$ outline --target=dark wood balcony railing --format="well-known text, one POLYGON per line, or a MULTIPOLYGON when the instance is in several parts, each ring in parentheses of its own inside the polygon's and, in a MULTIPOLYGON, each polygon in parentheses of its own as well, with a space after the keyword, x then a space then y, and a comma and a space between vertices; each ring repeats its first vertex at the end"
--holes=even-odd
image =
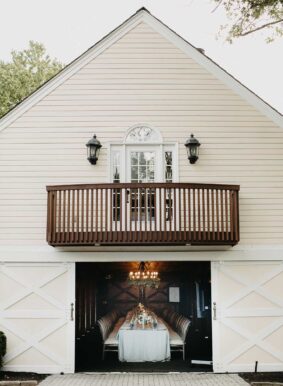
POLYGON ((47 241, 52 246, 99 245, 183 245, 187 244, 196 245, 235 245, 239 240, 239 211, 238 196, 239 186, 233 185, 191 184, 187 183, 113 183, 109 184, 75 185, 47 186, 48 197, 47 241))

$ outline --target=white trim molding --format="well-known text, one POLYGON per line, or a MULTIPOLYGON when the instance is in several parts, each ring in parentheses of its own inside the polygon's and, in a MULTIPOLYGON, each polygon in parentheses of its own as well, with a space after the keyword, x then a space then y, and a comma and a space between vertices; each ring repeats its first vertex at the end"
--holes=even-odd
POLYGON ((226 262, 257 261, 268 262, 277 261, 283 261, 283 245, 274 247, 270 245, 262 246, 245 246, 227 247, 183 246, 165 246, 149 247, 145 246, 109 247, 94 246, 92 247, 74 247, 54 248, 48 245, 44 246, 29 245, 23 246, 8 245, 6 246, 0 246, 0 265, 5 262, 37 262, 43 263, 58 262, 62 263, 83 262, 97 262, 142 261, 146 260, 155 261, 203 261, 226 262))

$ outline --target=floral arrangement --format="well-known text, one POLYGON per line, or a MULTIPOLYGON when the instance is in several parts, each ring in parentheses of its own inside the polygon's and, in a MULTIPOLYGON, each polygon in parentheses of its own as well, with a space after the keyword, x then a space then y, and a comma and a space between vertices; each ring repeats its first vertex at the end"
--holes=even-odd
POLYGON ((137 307, 133 310, 133 313, 130 324, 131 328, 134 328, 134 326, 137 328, 143 328, 141 329, 152 328, 156 328, 157 326, 157 320, 153 312, 149 310, 147 310, 143 304, 139 303, 137 307))

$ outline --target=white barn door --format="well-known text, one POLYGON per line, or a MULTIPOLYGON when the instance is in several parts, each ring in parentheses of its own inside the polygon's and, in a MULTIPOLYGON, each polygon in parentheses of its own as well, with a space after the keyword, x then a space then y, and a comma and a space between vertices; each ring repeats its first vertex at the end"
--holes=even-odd
POLYGON ((258 371, 283 371, 283 262, 271 262, 249 261, 247 262, 212 262, 212 299, 213 305, 212 309, 213 329, 213 364, 215 372, 221 372, 254 371, 256 360, 258 364, 258 371))
POLYGON ((8 348, 4 363, 4 369, 8 371, 35 371, 41 373, 74 372, 74 355, 75 327, 73 306, 75 302, 75 264, 56 263, 52 264, 30 263, 2 263, 0 267, 0 330, 4 331, 7 337, 8 348))

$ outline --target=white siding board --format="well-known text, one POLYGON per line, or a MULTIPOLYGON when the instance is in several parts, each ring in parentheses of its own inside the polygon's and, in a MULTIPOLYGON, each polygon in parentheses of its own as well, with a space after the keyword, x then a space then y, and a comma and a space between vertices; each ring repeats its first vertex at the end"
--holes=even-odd
POLYGON ((0 209, 2 215, 0 219, 0 244, 45 244, 46 185, 108 182, 108 153, 107 144, 111 142, 122 142, 127 129, 136 123, 145 122, 160 129, 165 142, 179 142, 179 167, 180 181, 240 184, 241 244, 282 244, 283 217, 283 133, 281 129, 207 71, 143 22, 132 30, 26 112, 0 134, 0 209), (98 164, 94 167, 87 163, 85 144, 95 131, 103 146, 98 164), (192 131, 202 144, 198 163, 194 166, 189 165, 183 144, 192 131))
POLYGON ((107 101, 100 100, 100 101, 87 102, 90 104, 85 105, 82 100, 80 103, 76 103, 76 100, 71 100, 70 105, 66 105, 63 103, 54 101, 48 102, 48 104, 39 106, 35 112, 35 115, 43 115, 43 111, 46 114, 52 114, 56 115, 60 113, 60 109, 64 108, 66 113, 70 113, 72 111, 77 114, 83 115, 86 114, 92 114, 96 115, 97 111, 128 111, 134 110, 138 111, 151 110, 162 111, 170 108, 170 110, 179 112, 187 112, 189 116, 195 114, 199 115, 203 114, 204 115, 212 113, 212 115, 221 113, 234 116, 234 114, 239 114, 255 116, 256 114, 254 110, 251 110, 240 105, 233 105, 227 101, 222 105, 211 102, 210 104, 208 99, 202 108, 194 103, 178 101, 159 101, 153 100, 145 102, 141 99, 140 103, 138 100, 129 100, 128 106, 127 110, 125 105, 117 101, 113 101, 113 105, 110 109, 107 105, 107 101))
POLYGON ((48 96, 51 99, 61 98, 63 99, 70 98, 70 99, 78 97, 87 99, 92 100, 92 98, 98 98, 107 95, 107 99, 110 96, 127 95, 135 97, 141 97, 141 99, 143 95, 148 98, 168 98, 168 94, 164 94, 164 91, 168 91, 170 88, 170 98, 178 97, 183 96, 192 97, 196 95, 201 95, 202 99, 198 102, 201 104, 201 100, 209 98, 212 95, 217 95, 220 97, 227 97, 232 100, 238 100, 238 98, 230 94, 228 90, 223 90, 213 89, 203 90, 199 88, 196 88, 192 90, 185 87, 181 89, 181 86, 177 88, 166 86, 166 88, 160 85, 157 87, 156 85, 150 89, 148 88, 151 92, 153 90, 156 92, 153 94, 148 94, 147 89, 143 90, 141 86, 133 91, 129 88, 122 88, 116 87, 114 90, 114 85, 112 88, 102 87, 99 88, 99 94, 93 92, 93 86, 89 89, 83 87, 74 89, 72 93, 69 92, 71 87, 60 88, 56 94, 48 96))

